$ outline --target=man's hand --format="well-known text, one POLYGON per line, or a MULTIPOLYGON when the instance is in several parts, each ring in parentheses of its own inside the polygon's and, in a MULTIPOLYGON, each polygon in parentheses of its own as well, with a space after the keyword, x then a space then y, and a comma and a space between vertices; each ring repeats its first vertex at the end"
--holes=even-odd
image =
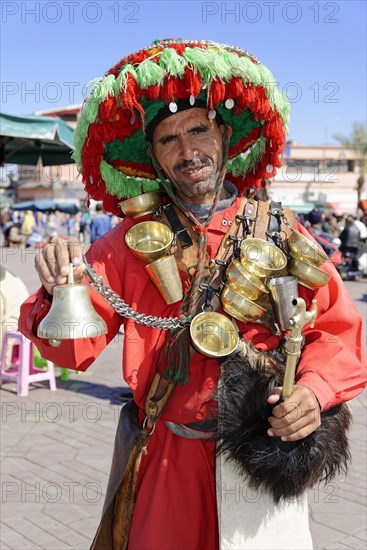
POLYGON ((53 294, 53 288, 57 285, 61 285, 66 283, 69 270, 69 263, 72 263, 74 267, 74 279, 75 283, 80 283, 85 269, 85 265, 82 260, 82 244, 76 239, 67 239, 57 238, 54 243, 46 245, 44 249, 37 254, 35 261, 35 266, 41 282, 49 294, 53 294))
MULTIPOLYGON (((278 437, 285 441, 294 441, 302 439, 317 429, 321 425, 320 406, 316 397, 312 390, 302 385, 294 385, 292 395, 283 402, 273 408, 272 412, 272 416, 268 419, 271 427, 267 434, 278 437)), ((273 389, 267 400, 269 404, 276 404, 281 394, 282 387, 273 389)))

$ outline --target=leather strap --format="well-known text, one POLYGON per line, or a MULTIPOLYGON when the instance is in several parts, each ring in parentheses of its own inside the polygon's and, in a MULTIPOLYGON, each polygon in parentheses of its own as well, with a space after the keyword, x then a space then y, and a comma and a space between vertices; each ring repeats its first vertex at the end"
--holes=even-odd
POLYGON ((168 429, 173 433, 178 436, 190 439, 211 439, 215 437, 215 431, 205 431, 198 429, 193 428, 188 425, 166 421, 165 423, 168 429))
MULTIPOLYGON (((186 273, 190 272, 190 270, 196 268, 198 261, 198 250, 197 235, 194 230, 194 229, 189 221, 183 213, 172 204, 172 208, 175 212, 175 214, 179 221, 181 229, 179 231, 185 230, 187 236, 184 241, 187 242, 189 237, 191 239, 192 245, 186 247, 182 245, 179 235, 177 235, 176 248, 173 252, 178 268, 182 271, 186 273)), ((165 208, 161 213, 159 218, 155 218, 155 220, 168 226, 175 232, 166 214, 165 208)))
POLYGON ((282 218, 281 216, 283 213, 282 203, 280 202, 271 201, 269 207, 269 223, 267 233, 267 239, 271 242, 277 246, 280 246, 282 241, 281 236, 282 231, 281 227, 282 223, 282 218))
POLYGON ((179 240, 183 249, 187 248, 193 245, 193 242, 185 227, 181 222, 172 203, 169 203, 165 208, 165 214, 170 225, 174 233, 179 240))

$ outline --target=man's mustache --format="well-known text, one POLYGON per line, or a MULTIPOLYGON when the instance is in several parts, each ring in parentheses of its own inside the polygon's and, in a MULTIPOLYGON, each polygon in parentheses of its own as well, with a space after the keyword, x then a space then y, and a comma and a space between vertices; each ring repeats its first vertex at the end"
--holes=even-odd
POLYGON ((207 166, 211 165, 210 164, 208 160, 204 158, 204 159, 197 158, 190 161, 183 161, 175 165, 174 170, 183 170, 188 169, 201 168, 207 166))

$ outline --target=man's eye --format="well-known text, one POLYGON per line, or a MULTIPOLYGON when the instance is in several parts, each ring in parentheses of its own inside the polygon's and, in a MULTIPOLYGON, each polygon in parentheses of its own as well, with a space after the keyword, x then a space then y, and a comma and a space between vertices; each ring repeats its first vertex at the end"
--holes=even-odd
POLYGON ((208 129, 205 127, 197 127, 192 130, 192 134, 199 134, 207 132, 208 129))
POLYGON ((168 143, 170 143, 174 141, 175 141, 176 137, 177 136, 168 136, 164 138, 161 141, 162 144, 164 145, 168 143))

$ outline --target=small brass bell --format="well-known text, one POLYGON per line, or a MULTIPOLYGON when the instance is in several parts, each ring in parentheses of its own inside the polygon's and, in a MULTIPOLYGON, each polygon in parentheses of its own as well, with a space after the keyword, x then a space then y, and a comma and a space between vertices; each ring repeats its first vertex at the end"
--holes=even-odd
POLYGON ((72 264, 69 264, 68 284, 54 286, 54 291, 52 305, 50 310, 46 317, 42 320, 38 328, 38 337, 48 339, 50 344, 55 347, 60 346, 62 340, 70 339, 91 338, 100 336, 107 333, 107 325, 97 312, 94 309, 91 302, 88 289, 86 285, 74 283, 73 268, 72 264))

